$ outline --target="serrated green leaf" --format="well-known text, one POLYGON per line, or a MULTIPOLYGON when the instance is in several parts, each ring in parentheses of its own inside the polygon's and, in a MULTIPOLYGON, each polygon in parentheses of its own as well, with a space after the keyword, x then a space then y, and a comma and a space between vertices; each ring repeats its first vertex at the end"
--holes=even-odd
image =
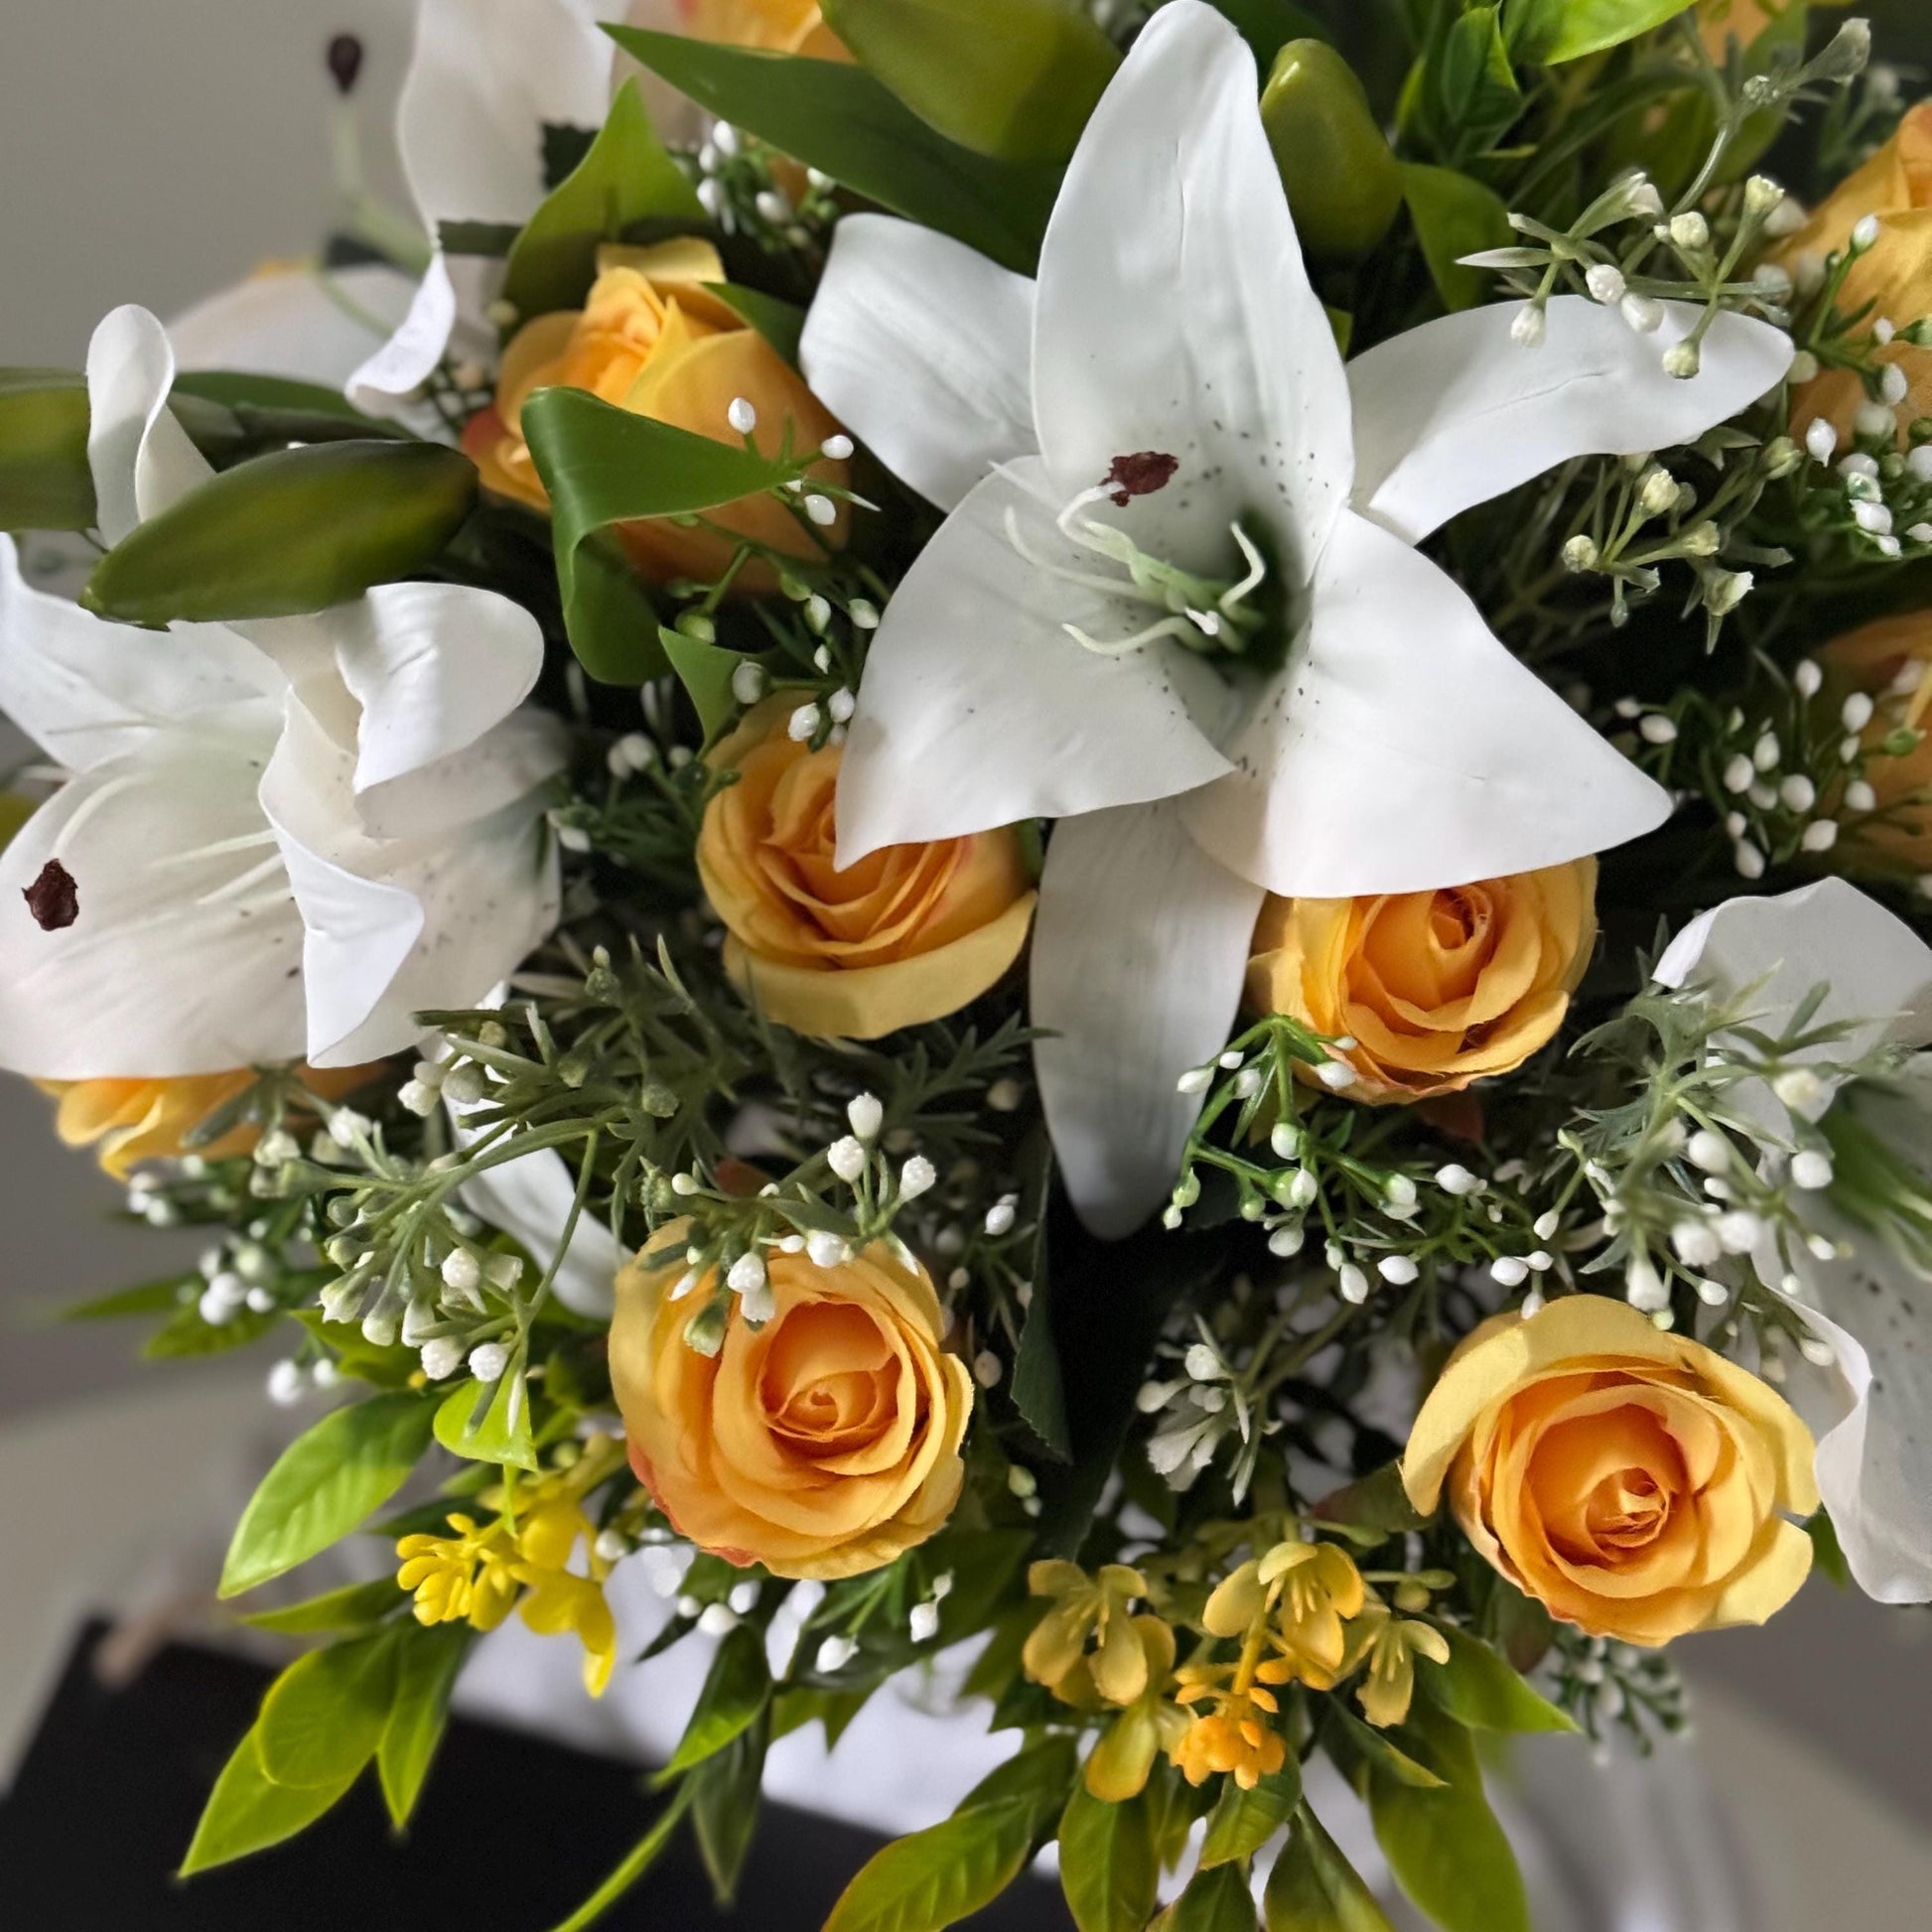
POLYGON ((593 542, 611 526, 636 520, 701 512, 778 487, 795 473, 793 466, 612 406, 583 390, 555 387, 536 392, 523 407, 521 425, 550 499, 557 570, 571 642, 587 672, 604 682, 633 683, 663 668, 656 619, 640 583, 619 556, 593 542))
POLYGON ((256 1490, 236 1528, 222 1572, 219 1595, 235 1596, 299 1565, 356 1529, 400 1488, 430 1444, 434 1407, 412 1394, 380 1395, 328 1415, 287 1449, 256 1490))
POLYGON ((1463 266, 1461 257, 1506 245, 1512 236, 1506 205, 1490 188, 1457 170, 1411 163, 1402 165, 1401 176, 1405 200, 1433 280, 1446 308, 1456 311, 1476 306, 1486 298, 1492 282, 1492 272, 1463 266))
POLYGON ((1271 1873, 1264 1895, 1263 1914, 1267 1932, 1394 1932, 1389 1921, 1367 1886, 1305 1805, 1294 1815, 1289 1836, 1271 1873))
POLYGON ((520 1378, 504 1375, 490 1385, 473 1380, 449 1394, 437 1407, 433 1428, 436 1441, 454 1454, 469 1460, 511 1465, 534 1472, 538 1465, 530 1429, 530 1404, 520 1378))
POLYGON ((756 52, 632 28, 607 25, 606 32, 643 65, 713 113, 898 214, 960 240, 1009 268, 1032 273, 1061 173, 1050 165, 1002 161, 974 154, 931 129, 874 75, 857 66, 756 52))
POLYGON ((1515 58, 1534 65, 1558 65, 1612 48, 1660 26, 1685 10, 1684 0, 1504 0, 1504 23, 1515 58))
POLYGON ((60 1318, 65 1321, 93 1321, 172 1311, 183 1307, 183 1288, 199 1289, 200 1277, 178 1275, 83 1302, 61 1310, 60 1318))
POLYGON ((97 513, 87 446, 91 410, 84 376, 69 371, 28 368, 0 368, 0 531, 80 530, 92 527, 97 513))
POLYGON ((1485 1797, 1468 1732, 1420 1703, 1410 1719, 1451 1780, 1428 1790, 1379 1773, 1371 1773, 1368 1796, 1374 1832, 1392 1870, 1407 1896, 1446 1932, 1532 1932, 1525 1889, 1510 1846, 1485 1797))
POLYGON ((257 1746, 257 1733, 252 1727, 235 1749, 210 1794, 179 1873, 182 1878, 231 1862, 292 1838, 329 1811, 352 1787, 353 1776, 333 1786, 293 1787, 274 1784, 263 1772, 257 1746))
POLYGON ((250 1627, 280 1634, 303 1635, 366 1628, 402 1607, 408 1598, 390 1577, 364 1584, 347 1586, 285 1607, 242 1615, 238 1620, 250 1627))
POLYGON ((759 291, 730 283, 712 283, 704 286, 754 330, 794 369, 798 366, 806 312, 797 305, 759 291))
POLYGON ((263 1773, 277 1784, 305 1788, 336 1787, 352 1780, 375 1754, 388 1719, 395 1686, 395 1646, 390 1632, 384 1632, 306 1653, 279 1676, 266 1694, 256 1724, 257 1751, 263 1773))
POLYGON ((413 576, 436 559, 466 520, 478 497, 478 472, 467 456, 438 444, 367 438, 275 451, 223 471, 136 528, 96 563, 79 601, 96 615, 153 626, 185 621, 225 621, 313 614, 352 601, 373 586, 413 576))
POLYGON ((1095 1798, 1082 1785, 1076 1785, 1060 1821, 1058 1837, 1061 1887, 1078 1932, 1142 1932, 1155 1907, 1159 1872, 1148 1809, 1144 1796, 1116 1805, 1095 1798))
POLYGON ((1149 1932, 1256 1932, 1257 1915, 1246 1868, 1238 1864, 1223 1864, 1197 1872, 1179 1896, 1154 1922, 1149 1932))
POLYGON ((768 1710, 725 1748, 693 1771, 693 1831, 721 1912, 731 1906, 759 1819, 763 1768, 770 1731, 770 1715, 768 1710))
POLYGON ((697 1704, 676 1748, 660 1776, 665 1781, 702 1762, 728 1746, 762 1716, 770 1700, 771 1682, 761 1632, 746 1623, 736 1628, 721 1641, 697 1704))
POLYGON ((1252 1790, 1244 1790, 1232 1777, 1224 1780, 1220 1798, 1209 1818, 1199 1860, 1201 1868, 1251 1859, 1286 1822, 1302 1799, 1301 1763, 1291 1759, 1280 1771, 1260 1780, 1252 1790))
POLYGON ((446 1728, 450 1699, 474 1635, 464 1624, 441 1624, 425 1628, 412 1622, 398 1629, 395 1693, 377 1750, 377 1767, 384 1800, 394 1828, 400 1832, 409 1821, 446 1728))
POLYGON ((1507 1733, 1574 1732, 1578 1725, 1564 1713, 1536 1692, 1497 1651, 1464 1631, 1448 1625, 1438 1626, 1449 1646, 1449 1662, 1440 1665, 1427 1658, 1417 1659, 1418 1685, 1449 1717, 1471 1728, 1507 1733))
POLYGON ((503 295, 524 319, 581 305, 595 277, 597 248, 603 241, 619 239, 635 223, 653 219, 701 225, 706 218, 693 187, 658 140, 634 78, 620 88, 605 124, 577 166, 546 199, 521 231, 509 254, 503 295))

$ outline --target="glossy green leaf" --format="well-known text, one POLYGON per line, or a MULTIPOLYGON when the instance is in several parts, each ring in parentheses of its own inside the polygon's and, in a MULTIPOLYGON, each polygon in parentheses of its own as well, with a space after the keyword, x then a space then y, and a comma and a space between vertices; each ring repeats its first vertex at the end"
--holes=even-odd
POLYGON ((1356 260, 1370 252, 1388 232, 1403 202, 1400 169, 1360 81, 1341 55, 1323 41, 1310 38, 1290 42, 1279 51, 1260 98, 1262 118, 1301 239, 1311 254, 1321 259, 1356 260))
POLYGON ((1030 1261, 1033 1292, 1015 1360, 1010 1392, 1021 1417, 1056 1462, 1071 1464, 1073 1451, 1062 1369, 1053 1324, 1054 1296, 1044 1196, 1050 1183, 1050 1161, 1046 1161, 1028 1207, 1039 1224, 1030 1261))
POLYGON ((1513 235, 1505 203, 1487 186, 1456 170, 1413 163, 1401 166, 1402 191, 1432 278, 1446 308, 1454 311, 1474 307, 1486 299, 1494 283, 1490 272, 1464 266, 1461 257, 1509 244, 1513 235))
POLYGON ((1230 1863, 1197 1872, 1174 1902, 1154 1921, 1150 1932, 1255 1932, 1258 1920, 1246 1867, 1230 1863))
POLYGON ((962 1808, 1013 1800, 1029 1803, 1034 1809, 1040 1828, 1060 1816, 1075 1781, 1076 1753, 1073 1740, 1064 1736, 1049 1736, 1023 1748, 981 1780, 962 1802, 962 1808))
POLYGON ((395 1830, 403 1830, 412 1815, 445 1730, 451 1697, 474 1633, 464 1624, 417 1625, 412 1622, 399 1628, 395 1660, 396 1680, 392 1703, 377 1750, 377 1767, 385 1803, 395 1830))
POLYGON ((756 657, 695 639, 666 626, 659 630, 659 644, 697 712, 707 743, 717 738, 734 723, 742 710, 733 689, 733 679, 742 664, 759 662, 756 657))
POLYGON ((1118 52, 1085 11, 1054 0, 824 0, 823 16, 863 65, 884 82, 930 127, 977 154, 1017 161, 1064 161, 1073 151, 1089 117, 1121 61, 1118 52))
POLYGON ((693 1772, 693 1829, 720 1910, 728 1909, 736 1897, 739 1879, 755 1834, 760 1806, 761 1782, 770 1728, 768 1712, 693 1772))
POLYGON ((541 205, 520 233, 509 254, 503 295, 524 318, 581 305, 595 278, 598 246, 621 237, 635 223, 654 219, 702 225, 706 218, 694 189, 657 138, 634 78, 620 88, 604 127, 578 165, 541 205))
POLYGON ((332 1413, 298 1439, 279 1457, 251 1499, 235 1531, 223 1568, 219 1593, 223 1598, 239 1594, 297 1566, 355 1530, 400 1488, 430 1444, 434 1408, 411 1393, 378 1396, 332 1413))
POLYGON ((1578 1727, 1568 1716, 1536 1692, 1498 1651, 1460 1629, 1441 1626, 1450 1652, 1448 1663, 1441 1666, 1426 1658, 1417 1660, 1418 1685, 1444 1713, 1467 1727, 1505 1733, 1574 1732, 1578 1727))
POLYGON ((384 1632, 309 1652, 284 1671, 265 1696, 256 1725, 257 1750, 263 1771, 274 1783, 305 1788, 338 1786, 354 1778, 376 1751, 388 1720, 395 1684, 395 1647, 390 1633, 384 1632))
POLYGON ((1821 1508, 1803 1525, 1813 1544, 1815 1570, 1841 1590, 1850 1589, 1853 1580, 1835 1526, 1827 1510, 1821 1508))
POLYGON ((1270 1875, 1263 1899, 1263 1918, 1268 1932, 1394 1932, 1389 1921, 1371 1892, 1306 1805, 1297 1811, 1286 1843, 1270 1875))
POLYGON ((1302 1799, 1301 1763, 1292 1759, 1280 1771, 1260 1780, 1252 1790, 1243 1790, 1233 1778, 1224 1779, 1220 1798, 1209 1817, 1199 1862, 1202 1868, 1252 1858, 1287 1821, 1302 1799))
POLYGON ((796 305, 760 291, 729 283, 712 283, 704 286, 769 344, 792 368, 798 367, 806 312, 796 305))
POLYGON ((1446 1932, 1532 1932, 1525 1889, 1510 1846, 1485 1797, 1468 1732, 1420 1703, 1410 1719, 1449 1781, 1428 1790, 1379 1773, 1371 1775, 1368 1794, 1374 1834, 1406 1896, 1446 1932))
POLYGON ((586 391, 560 387, 540 390, 523 405, 522 428, 550 498, 557 569, 571 643, 591 675, 605 682, 632 683, 663 669, 657 621, 641 585, 613 548, 597 550, 595 541, 611 526, 634 520, 702 512, 780 485, 795 473, 792 466, 609 405, 586 391))
POLYGON ((492 1384, 470 1381, 444 1398, 436 1410, 433 1429, 437 1443, 464 1459, 511 1465, 533 1472, 538 1465, 530 1429, 530 1405, 520 1377, 505 1375, 492 1384))
POLYGON ((307 1635, 366 1628, 401 1608, 407 1599, 390 1576, 364 1584, 346 1586, 284 1607, 243 1615, 239 1620, 251 1627, 280 1634, 307 1635))
POLYGON ((1662 25, 1685 11, 1684 0, 1504 0, 1503 16, 1511 50, 1518 59, 1535 65, 1558 65, 1614 47, 1662 25))
POLYGON ((1032 273, 1057 187, 1059 169, 1048 165, 1005 161, 978 155, 937 133, 901 102, 879 78, 857 66, 766 54, 631 28, 611 26, 605 29, 627 53, 704 107, 893 211, 952 236, 1012 269, 1032 273))
POLYGON ((1076 1786, 1060 1822, 1058 1834, 1060 1882, 1077 1932, 1143 1932, 1156 1904, 1159 1870, 1148 1808, 1143 1796, 1117 1805, 1094 1798, 1082 1784, 1076 1786))
POLYGON ((351 601, 374 585, 410 577, 434 562, 470 514, 479 490, 476 468, 462 453, 432 443, 361 439, 279 451, 252 459, 216 476, 135 529, 96 564, 80 599, 95 614, 141 624, 232 621, 310 614, 351 601))
POLYGON ((1365 1724, 1343 1701, 1343 1693, 1329 1700, 1325 1721, 1330 1727, 1330 1747, 1339 1746, 1343 1755, 1351 1754, 1383 1777, 1419 1788, 1439 1788, 1445 1781, 1435 1771, 1395 1743, 1387 1733, 1365 1724))
POLYGON ((1319 1523, 1358 1533, 1364 1541, 1371 1538, 1381 1540, 1420 1529, 1426 1521, 1410 1503, 1402 1482, 1399 1463, 1391 1462, 1320 1500, 1313 1511, 1319 1523))
POLYGON ((333 1786, 295 1787, 273 1784, 262 1770, 256 1730, 251 1729, 237 1746, 211 1792, 179 1874, 185 1877, 228 1863, 292 1838, 328 1812, 352 1787, 353 1776, 333 1786))
POLYGON ((1035 1807, 1022 1798, 963 1808, 942 1823, 889 1845, 861 1869, 836 1904, 822 1932, 938 1932, 992 1903, 1022 1874, 1032 1855, 1037 1821, 1035 1807))
POLYGON ((87 450, 90 415, 85 377, 69 371, 27 368, 0 369, 0 531, 80 530, 92 527, 97 512, 87 450))
POLYGON ((750 1624, 741 1624, 721 1641, 697 1704, 680 1740, 661 1776, 667 1780, 724 1750, 762 1716, 771 1696, 771 1682, 761 1632, 750 1624))
POLYGON ((342 391, 320 384, 277 375, 225 370, 184 372, 175 377, 170 401, 192 396, 232 410, 269 412, 329 417, 365 428, 367 434, 398 436, 407 434, 396 427, 364 416, 351 405, 342 391))
POLYGON ((1514 122, 1524 106, 1495 5, 1472 6, 1455 18, 1432 71, 1437 109, 1437 138, 1448 153, 1464 157, 1482 153, 1514 122))
MULTIPOLYGON (((172 1311, 183 1306, 183 1287, 190 1284, 197 1293, 203 1284, 198 1276, 172 1276, 167 1278, 76 1304, 61 1311, 61 1319, 68 1321, 93 1321, 172 1311)), ((0 806, 9 801, 0 798, 0 806)))

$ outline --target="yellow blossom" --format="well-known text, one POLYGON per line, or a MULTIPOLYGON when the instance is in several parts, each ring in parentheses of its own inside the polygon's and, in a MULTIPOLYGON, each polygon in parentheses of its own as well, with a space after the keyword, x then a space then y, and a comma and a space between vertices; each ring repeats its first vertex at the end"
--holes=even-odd
POLYGON ((1442 1633, 1427 1623, 1397 1616, 1378 1598, 1371 1598, 1351 1625, 1345 1669, 1351 1671, 1367 1661, 1368 1670, 1355 1692, 1368 1723, 1384 1728, 1402 1724, 1408 1716, 1414 1693, 1415 1659, 1418 1654, 1440 1664, 1448 1661, 1450 1649, 1442 1633))
POLYGON ((1105 1565, 1093 1579, 1071 1562, 1046 1561, 1034 1564, 1028 1576, 1032 1594, 1057 1599, 1027 1640, 1022 1659, 1029 1679, 1050 1687, 1060 1684, 1085 1660, 1099 1694, 1112 1704, 1127 1707, 1141 1698, 1148 1683, 1148 1659, 1129 1607, 1133 1600, 1146 1594, 1147 1585, 1140 1573, 1124 1565, 1105 1565), (1097 1640, 1092 1658, 1084 1656, 1089 1636, 1097 1640))
POLYGON ((563 1570, 518 1564, 515 1573, 518 1581, 530 1587, 518 1607, 525 1625, 539 1635, 575 1634, 585 1649, 583 1672, 586 1688, 593 1697, 601 1696, 609 1682, 616 1662, 617 1630, 599 1577, 584 1578, 563 1570))
POLYGON ((403 1537, 397 1544, 398 1587, 415 1594, 414 1614, 424 1625, 467 1620, 480 1630, 492 1630, 502 1622, 515 1601, 516 1587, 511 1569, 517 1547, 499 1520, 483 1527, 467 1515, 452 1513, 449 1520, 457 1534, 450 1536, 422 1534, 403 1537))
POLYGON ((1210 1634, 1224 1638, 1245 1637, 1256 1631, 1277 1655, 1255 1673, 1263 1683, 1282 1684, 1298 1678, 1317 1690, 1330 1689, 1340 1673, 1345 1648, 1344 1621, 1360 1611, 1366 1594, 1358 1570, 1345 1551, 1330 1543, 1281 1542, 1261 1558, 1242 1565, 1218 1586, 1207 1602, 1202 1621, 1210 1634))
POLYGON ((1137 1796, 1144 1789, 1158 1753, 1174 1750, 1189 1729, 1189 1718, 1168 1699, 1173 1675, 1176 1650, 1173 1630, 1159 1617, 1144 1615, 1133 1618, 1131 1628, 1141 1647, 1146 1665, 1146 1685, 1141 1695, 1122 1710, 1091 1752, 1084 1771, 1088 1792, 1107 1803, 1123 1803, 1137 1796))
POLYGON ((1249 1790, 1285 1765, 1286 1741, 1269 1721, 1280 1710, 1273 1693, 1253 1682, 1252 1664, 1246 1657, 1237 1665, 1192 1664, 1181 1669, 1178 1702, 1186 1707, 1205 1702, 1210 1708, 1194 1715, 1190 1725, 1170 1748, 1170 1758, 1193 1786, 1202 1784, 1208 1776, 1219 1773, 1231 1774, 1242 1789, 1249 1790))

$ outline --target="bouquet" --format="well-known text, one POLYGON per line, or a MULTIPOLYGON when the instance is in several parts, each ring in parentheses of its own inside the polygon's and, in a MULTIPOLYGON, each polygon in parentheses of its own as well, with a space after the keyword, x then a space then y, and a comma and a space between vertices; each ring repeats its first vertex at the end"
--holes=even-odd
POLYGON ((299 1832, 372 1769, 399 1830, 411 1816, 472 1646, 509 1618, 581 1651, 588 1693, 689 1641, 710 1663, 633 1854, 568 1925, 591 1924, 687 1825, 728 1899, 773 1740, 813 1725, 831 1741, 894 1677, 969 1644, 947 1685, 1014 1747, 964 1802, 855 1874, 833 1932, 932 1932, 988 1905, 1049 1843, 1079 1932, 1386 1926, 1303 1786, 1317 1757, 1363 1796, 1393 1878, 1448 1932, 1526 1928, 1525 1889, 1483 1787, 1499 1734, 1654 1737, 1683 1724, 1671 1644, 1778 1612, 1816 1568, 1893 1603, 1932 1598, 1932 116, 1826 0, 684 0, 669 20, 602 21, 592 0, 426 0, 399 128, 414 215, 379 207, 352 172, 356 46, 337 43, 346 208, 325 266, 261 275, 169 328, 134 307, 105 318, 78 372, 0 375, 0 528, 57 534, 0 544, 0 700, 45 756, 15 780, 0 935, 0 1061, 42 1082, 150 1223, 207 1230, 203 1267, 84 1311, 157 1316, 150 1355, 201 1356, 276 1337, 270 1395, 312 1413, 237 1524, 220 1586, 255 1625, 308 1638, 215 1785, 184 1868, 207 1868, 299 1832), (294 1599, 258 1592, 348 1538, 385 1559, 375 1580, 294 1599), (668 1603, 645 1657, 621 1656, 612 1580, 634 1564, 668 1603), (66 531, 87 544, 77 602, 36 581, 66 531))

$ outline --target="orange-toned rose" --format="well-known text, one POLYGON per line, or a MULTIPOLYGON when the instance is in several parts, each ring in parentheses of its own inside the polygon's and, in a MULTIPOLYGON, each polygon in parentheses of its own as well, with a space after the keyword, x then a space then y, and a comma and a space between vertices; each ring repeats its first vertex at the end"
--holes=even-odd
MULTIPOLYGON (((759 420, 753 437, 760 450, 775 457, 788 432, 792 449, 809 453, 838 432, 838 425, 774 348, 705 286, 727 280, 715 247, 684 237, 646 248, 607 247, 600 252, 600 272, 583 311, 558 311, 526 323, 504 352, 494 407, 472 421, 464 440, 487 487, 547 510, 548 496, 521 432, 522 407, 535 390, 552 385, 583 389, 614 405, 734 446, 743 440, 728 418, 735 399, 751 402, 759 420)), ((642 570, 654 579, 715 580, 732 559, 735 537, 748 537, 785 555, 808 559, 842 543, 849 518, 842 504, 835 522, 818 532, 770 496, 755 496, 706 513, 716 529, 687 528, 659 519, 622 526, 622 539, 642 570)), ((813 477, 843 486, 850 466, 828 460, 813 467, 813 477)), ((745 589, 770 589, 770 573, 753 571, 738 580, 745 589)))
POLYGON ((1019 836, 1008 828, 929 844, 887 847, 842 872, 835 868, 834 804, 843 751, 832 745, 814 753, 786 732, 795 701, 776 696, 756 707, 710 757, 714 770, 738 774, 708 805, 697 848, 698 867, 711 904, 728 929, 727 966, 777 1023, 816 1037, 872 1038, 956 1012, 992 987, 1014 964, 1026 941, 1035 899, 1019 836))
POLYGON ((673 1300, 684 1271, 677 1225, 661 1231, 653 1247, 674 1252, 669 1266, 648 1272, 639 1261, 620 1276, 610 1349, 613 1380, 636 1473, 684 1537, 737 1565, 760 1564, 781 1578, 833 1580, 878 1568, 933 1535, 949 1518, 964 1482, 960 1448, 973 1405, 973 1383, 963 1364, 942 1347, 943 1311, 928 1276, 883 1244, 840 1266, 820 1267, 804 1255, 767 1254, 770 1317, 755 1329, 735 1297, 717 1353, 702 1354, 685 1340, 685 1328, 719 1292, 714 1274, 673 1300))
POLYGON ((1871 852, 1915 876, 1932 872, 1932 735, 1920 737, 1915 747, 1898 757, 1885 757, 1877 748, 1899 730, 1932 734, 1932 613, 1916 612, 1881 620, 1835 641, 1822 653, 1824 661, 1849 689, 1872 696, 1875 713, 1863 736, 1868 755, 1863 776, 1872 793, 1870 813, 1846 812, 1845 817, 1856 833, 1848 847, 1848 861, 1856 862, 1859 852, 1871 852))
MULTIPOLYGON (((246 1123, 205 1146, 190 1149, 187 1137, 225 1105, 247 1091, 259 1077, 251 1068, 211 1075, 154 1079, 100 1078, 70 1082, 40 1081, 41 1088, 58 1099, 57 1131, 65 1145, 75 1148, 98 1145, 98 1164, 111 1175, 124 1181, 141 1162, 179 1158, 192 1151, 213 1161, 250 1153, 259 1137, 259 1127, 246 1123)), ((341 1099, 370 1081, 377 1068, 361 1067, 326 1070, 303 1069, 301 1076, 307 1088, 327 1099, 341 1099)))
POLYGON ((1559 1029, 1593 946, 1595 862, 1588 858, 1564 866, 1431 892, 1337 899, 1272 897, 1263 905, 1246 984, 1251 1008, 1294 1017, 1321 1035, 1354 1039, 1344 1056, 1358 1077, 1349 1094, 1371 1102, 1406 1101, 1458 1091, 1480 1078, 1510 1071, 1547 1043, 1559 1029))
MULTIPOLYGON (((1777 259, 1792 270, 1808 258, 1821 265, 1829 254, 1847 249, 1856 224, 1868 215, 1878 222, 1878 240, 1850 268, 1838 306, 1849 315, 1868 306, 1901 329, 1932 314, 1932 101, 1908 111, 1893 139, 1817 209, 1808 223, 1780 249, 1777 259)), ((1857 409, 1866 398, 1862 379, 1853 371, 1827 370, 1795 391, 1792 422, 1800 429, 1821 415, 1849 435, 1857 409)), ((1879 361, 1899 363, 1911 386, 1899 411, 1902 429, 1918 418, 1932 416, 1932 355, 1901 343, 1879 351, 1879 361)))
POLYGON ((1663 1332, 1627 1303, 1580 1294, 1554 1302, 1533 1316, 1505 1313, 1483 1324, 1458 1349, 1418 1416, 1402 1465, 1404 1485, 1417 1509, 1433 1513, 1444 1493, 1473 1546, 1499 1571, 1558 1617, 1594 1634, 1652 1647, 1693 1631, 1765 1621, 1795 1594, 1811 1569, 1811 1539, 1779 1512, 1810 1516, 1819 1506, 1810 1434, 1791 1408, 1763 1382, 1691 1339, 1663 1332))
POLYGON ((699 39, 826 60, 850 60, 843 42, 825 24, 817 0, 671 0, 679 31, 699 39))

